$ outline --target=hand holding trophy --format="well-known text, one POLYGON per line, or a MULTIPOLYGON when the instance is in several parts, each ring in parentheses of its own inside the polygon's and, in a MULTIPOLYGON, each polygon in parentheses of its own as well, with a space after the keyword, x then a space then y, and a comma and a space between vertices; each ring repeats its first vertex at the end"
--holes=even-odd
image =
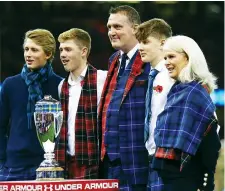
POLYGON ((54 148, 55 150, 55 144, 57 144, 58 139, 62 124, 63 118, 63 113, 61 109, 61 103, 54 99, 49 95, 45 95, 43 99, 37 102, 35 105, 34 119, 36 128, 37 136, 42 147, 45 152, 44 156, 45 160, 41 163, 39 167, 36 171, 36 180, 63 180, 64 178, 64 172, 63 168, 60 167, 58 163, 55 159, 54 148))

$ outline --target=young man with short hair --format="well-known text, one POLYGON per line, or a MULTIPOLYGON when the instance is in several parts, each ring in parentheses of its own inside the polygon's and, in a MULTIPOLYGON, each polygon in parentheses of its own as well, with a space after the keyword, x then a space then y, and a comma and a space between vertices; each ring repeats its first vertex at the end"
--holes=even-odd
POLYGON ((73 28, 67 31, 66 31, 59 35, 58 40, 60 43, 60 58, 63 65, 68 74, 66 78, 59 84, 59 91, 63 112, 63 123, 58 146, 56 153, 58 160, 65 170, 65 178, 72 179, 94 179, 98 178, 99 154, 99 140, 97 124, 97 109, 103 87, 107 73, 107 71, 98 70, 91 65, 87 60, 91 49, 91 38, 87 31, 77 28, 73 28))
POLYGON ((34 122, 34 114, 36 102, 41 100, 46 95, 50 95, 55 99, 59 100, 58 95, 58 86, 62 78, 54 73, 52 66, 52 62, 54 58, 56 47, 56 42, 54 37, 50 31, 43 29, 34 29, 26 32, 23 46, 25 63, 21 72, 22 73, 9 77, 4 80, 0 94, 0 181, 36 180, 36 170, 44 158, 44 152, 37 138, 36 129, 34 122))
POLYGON ((140 45, 139 49, 142 61, 147 63, 148 61, 151 65, 151 70, 149 74, 149 83, 148 90, 146 96, 146 102, 145 125, 145 145, 148 151, 149 157, 149 167, 148 190, 152 190, 154 188, 151 188, 150 176, 152 176, 151 171, 151 160, 155 152, 156 147, 154 140, 154 130, 156 126, 157 117, 163 110, 167 100, 167 95, 169 91, 174 83, 174 81, 170 78, 169 73, 165 65, 164 54, 162 48, 166 39, 172 36, 172 31, 170 26, 162 19, 155 18, 140 24, 137 30, 136 35, 140 45))

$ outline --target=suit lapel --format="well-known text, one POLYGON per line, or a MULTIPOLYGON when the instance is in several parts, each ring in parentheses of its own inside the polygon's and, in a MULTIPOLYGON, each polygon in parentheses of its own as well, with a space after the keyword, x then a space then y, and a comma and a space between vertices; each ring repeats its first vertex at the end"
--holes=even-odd
POLYGON ((98 112, 99 110, 98 114, 99 112, 99 116, 101 116, 101 114, 103 107, 103 103, 105 102, 104 99, 105 99, 108 87, 113 75, 113 72, 116 66, 117 66, 117 62, 119 58, 119 52, 118 50, 117 54, 112 61, 112 62, 109 68, 107 75, 106 80, 104 84, 101 97, 98 112))
POLYGON ((142 73, 142 69, 144 64, 141 59, 140 53, 138 52, 135 59, 131 69, 131 71, 127 81, 123 95, 123 97, 121 103, 122 105, 122 103, 130 90, 134 83, 137 76, 138 76, 142 73))

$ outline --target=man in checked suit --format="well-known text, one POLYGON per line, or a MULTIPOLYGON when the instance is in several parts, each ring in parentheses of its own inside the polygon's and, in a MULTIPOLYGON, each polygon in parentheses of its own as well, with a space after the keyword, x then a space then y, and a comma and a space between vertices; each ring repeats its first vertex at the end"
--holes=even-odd
POLYGON ((108 29, 108 35, 113 48, 117 50, 109 59, 109 68, 100 103, 99 110, 99 126, 102 131, 101 158, 103 162, 103 178, 119 179, 121 190, 146 190, 147 179, 148 175, 148 153, 145 147, 144 140, 145 97, 148 84, 148 76, 150 69, 150 65, 142 63, 138 48, 138 42, 135 36, 135 31, 140 22, 140 18, 138 12, 130 6, 125 5, 114 8, 111 8, 109 12, 109 17, 107 25, 108 29))

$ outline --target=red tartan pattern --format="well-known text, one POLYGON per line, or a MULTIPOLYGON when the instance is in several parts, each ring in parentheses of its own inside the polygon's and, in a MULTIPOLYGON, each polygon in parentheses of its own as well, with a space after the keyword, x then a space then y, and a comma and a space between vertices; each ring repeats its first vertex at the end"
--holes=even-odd
POLYGON ((68 178, 71 179, 97 179, 98 177, 98 165, 85 165, 87 164, 81 165, 75 161, 69 161, 68 164, 68 178))
POLYGON ((69 100, 68 102, 69 94, 68 80, 69 74, 64 81, 61 91, 60 99, 61 103, 61 105, 63 113, 63 121, 61 129, 58 143, 56 146, 55 152, 56 158, 60 165, 61 166, 64 168, 65 172, 67 171, 67 166, 65 162, 66 160, 66 151, 67 137, 68 129, 67 125, 68 119, 68 106, 69 100), (65 83, 66 82, 68 83, 65 83))
POLYGON ((162 158, 172 160, 179 160, 180 162, 180 170, 181 172, 183 168, 191 158, 191 155, 187 154, 189 153, 182 152, 179 150, 172 148, 164 148, 158 147, 156 150, 155 157, 158 158, 162 158))
POLYGON ((98 164, 98 152, 97 129, 97 69, 90 65, 88 65, 88 68, 87 73, 85 77, 80 99, 79 102, 76 116, 75 127, 75 139, 76 143, 75 146, 75 153, 76 161, 80 161, 80 164, 90 164, 88 165, 98 164))
MULTIPOLYGON (((88 64, 87 72, 85 76, 80 98, 77 111, 75 122, 75 159, 77 164, 90 165, 98 165, 98 157, 99 151, 98 153, 97 120, 97 71, 92 65, 88 64)), ((66 154, 66 150, 68 126, 68 112, 69 94, 68 79, 68 75, 63 83, 61 93, 61 98, 60 98, 62 106, 63 114, 63 123, 60 135, 60 137, 56 152, 56 157, 59 162, 64 168, 67 174, 68 170, 68 164, 66 163, 67 159, 66 154)))
POLYGON ((128 79, 126 83, 125 89, 123 95, 123 97, 121 103, 122 105, 122 103, 129 92, 134 84, 136 77, 140 75, 143 71, 142 69, 145 64, 146 63, 142 62, 141 58, 140 53, 138 53, 134 62, 132 66, 130 74, 128 79))
POLYGON ((104 138, 106 126, 106 116, 108 108, 112 95, 117 83, 117 77, 119 65, 118 63, 119 61, 119 54, 116 56, 115 56, 114 60, 113 60, 109 70, 107 76, 103 89, 103 93, 101 99, 101 101, 99 107, 99 113, 103 114, 101 115, 101 119, 103 120, 99 120, 103 123, 98 126, 102 127, 102 134, 101 153, 101 159, 102 161, 106 152, 106 146, 105 148, 104 138), (105 99, 104 101, 102 100, 105 99), (103 112, 100 112, 101 111, 103 112))
POLYGON ((178 151, 173 148, 162 148, 158 147, 156 151, 155 156, 157 158, 163 158, 173 160, 180 160, 181 152, 178 151))

